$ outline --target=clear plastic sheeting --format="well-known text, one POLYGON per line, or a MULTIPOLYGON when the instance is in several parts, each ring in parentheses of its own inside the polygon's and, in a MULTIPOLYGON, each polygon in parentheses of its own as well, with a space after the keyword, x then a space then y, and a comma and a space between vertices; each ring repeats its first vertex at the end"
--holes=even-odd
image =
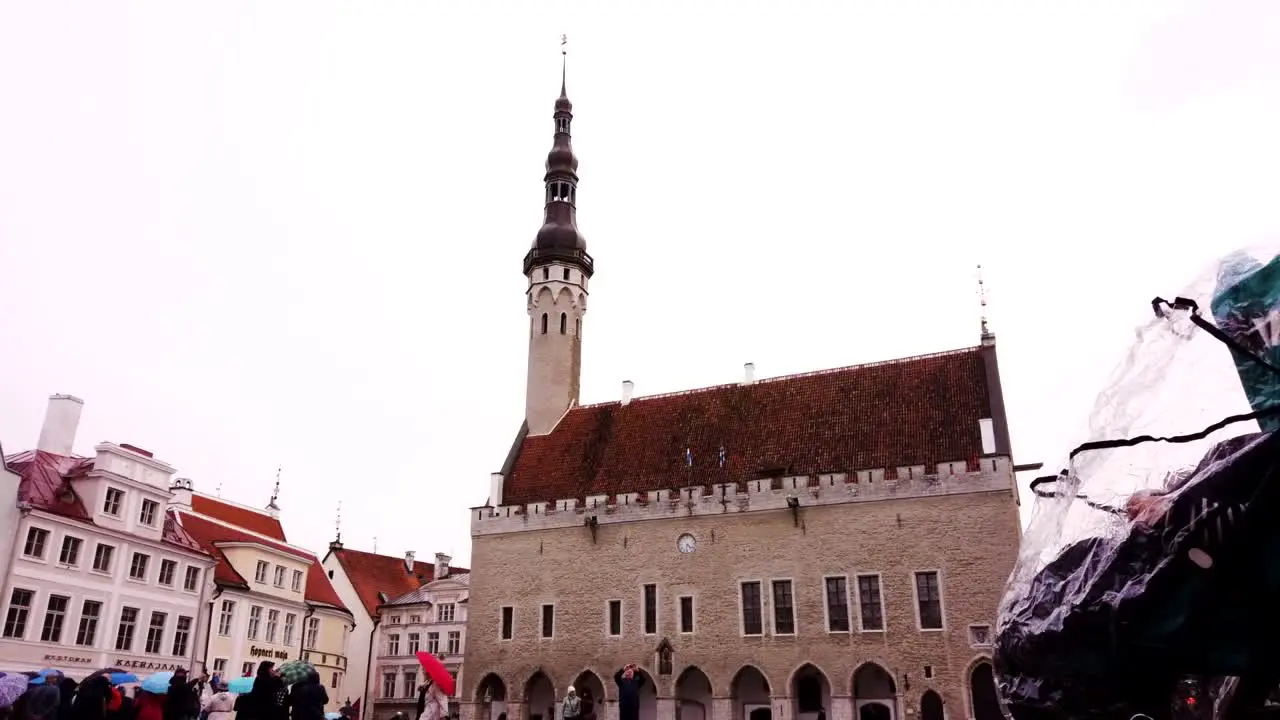
MULTIPOLYGON (((1150 320, 1138 329, 1135 343, 1099 395, 1089 418, 1087 443, 1069 457, 1057 478, 1037 479, 1030 521, 998 615, 995 662, 1001 694, 1015 718, 1129 717, 1139 712, 1157 719, 1171 716, 1176 687, 1189 675, 1247 675, 1256 658, 1256 637, 1241 637, 1264 601, 1280 603, 1280 526, 1270 494, 1280 479, 1280 436, 1270 434, 1280 420, 1280 386, 1280 246, 1236 252, 1214 264, 1182 290, 1153 305, 1150 320), (1273 526, 1277 557, 1271 574, 1247 565, 1268 560, 1258 549, 1264 526, 1273 526), (1226 418, 1258 416, 1212 429, 1226 418), (1186 633, 1208 634, 1190 642, 1186 633), (1263 523, 1253 515, 1270 512, 1263 523)), ((1152 287, 1152 296, 1175 290, 1152 287)))

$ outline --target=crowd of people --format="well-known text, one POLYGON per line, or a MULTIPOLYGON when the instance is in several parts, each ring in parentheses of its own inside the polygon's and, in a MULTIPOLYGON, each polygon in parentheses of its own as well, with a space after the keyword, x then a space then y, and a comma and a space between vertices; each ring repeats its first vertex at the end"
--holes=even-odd
POLYGON ((79 682, 58 673, 52 673, 32 679, 26 691, 7 707, 0 707, 0 720, 324 720, 328 696, 317 672, 312 670, 300 681, 288 686, 270 660, 259 663, 250 693, 231 694, 220 677, 190 677, 185 669, 175 671, 163 693, 151 692, 136 684, 129 690, 123 685, 113 685, 110 672, 97 673, 79 682))

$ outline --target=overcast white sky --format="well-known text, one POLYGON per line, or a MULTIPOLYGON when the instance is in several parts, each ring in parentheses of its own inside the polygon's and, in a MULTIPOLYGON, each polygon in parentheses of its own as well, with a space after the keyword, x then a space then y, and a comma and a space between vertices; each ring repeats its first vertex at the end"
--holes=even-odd
POLYGON ((520 262, 541 222, 541 177, 559 82, 558 35, 570 35, 569 82, 580 171, 579 222, 598 264, 585 331, 583 402, 614 400, 627 378, 641 395, 735 381, 748 360, 766 377, 976 344, 979 334, 974 265, 984 263, 1018 462, 1058 462, 1154 295, 1174 293, 1212 258, 1280 230, 1280 5, 1270 1, 741 3, 79 2, 0 0, 0 440, 9 453, 34 446, 48 393, 68 392, 86 399, 77 451, 104 439, 147 447, 205 490, 261 507, 282 464, 284 521, 291 540, 323 552, 341 499, 347 545, 390 553, 452 551, 461 565, 469 554, 468 507, 482 503, 523 415, 527 324, 520 262))

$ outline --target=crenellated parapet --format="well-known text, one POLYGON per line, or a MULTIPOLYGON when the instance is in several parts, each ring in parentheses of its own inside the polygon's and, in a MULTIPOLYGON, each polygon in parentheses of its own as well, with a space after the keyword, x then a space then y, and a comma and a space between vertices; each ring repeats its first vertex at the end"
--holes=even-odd
MULTIPOLYGON (((791 497, 803 507, 807 507, 996 491, 1016 492, 1012 462, 1006 457, 987 457, 973 463, 964 461, 944 462, 930 468, 920 465, 807 475, 782 476, 719 484, 682 486, 674 482, 672 487, 611 495, 599 494, 518 505, 481 506, 470 509, 472 536, 578 526, 591 522, 599 524, 634 522, 662 518, 787 509, 791 497)), ((500 492, 502 477, 493 476, 495 493, 500 492)))

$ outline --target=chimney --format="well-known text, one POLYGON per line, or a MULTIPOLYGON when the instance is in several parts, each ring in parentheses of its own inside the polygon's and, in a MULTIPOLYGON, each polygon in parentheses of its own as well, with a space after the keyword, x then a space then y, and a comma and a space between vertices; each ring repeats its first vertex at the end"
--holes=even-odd
POLYGON ((406 571, 411 574, 414 572, 415 558, 416 554, 415 551, 410 550, 405 552, 405 563, 406 571))
POLYGON ((755 383, 755 366, 753 362, 748 362, 744 364, 744 377, 742 383, 744 385, 749 385, 755 383))
POLYGON ((503 502, 504 486, 504 477, 502 473, 491 473, 491 489, 489 501, 491 506, 496 507, 501 506, 503 502))
POLYGON ((621 406, 626 406, 631 402, 634 390, 634 383, 629 380, 624 380, 622 386, 622 391, 621 406))
POLYGON ((433 579, 440 579, 448 576, 451 557, 443 553, 436 553, 435 558, 433 579))
POLYGON ((76 434, 83 406, 83 400, 67 394, 54 394, 49 397, 46 414, 37 445, 37 450, 63 456, 71 456, 76 434))
POLYGON ((175 478, 170 486, 171 496, 170 505, 184 509, 190 510, 192 501, 193 487, 193 482, 187 478, 175 478))

